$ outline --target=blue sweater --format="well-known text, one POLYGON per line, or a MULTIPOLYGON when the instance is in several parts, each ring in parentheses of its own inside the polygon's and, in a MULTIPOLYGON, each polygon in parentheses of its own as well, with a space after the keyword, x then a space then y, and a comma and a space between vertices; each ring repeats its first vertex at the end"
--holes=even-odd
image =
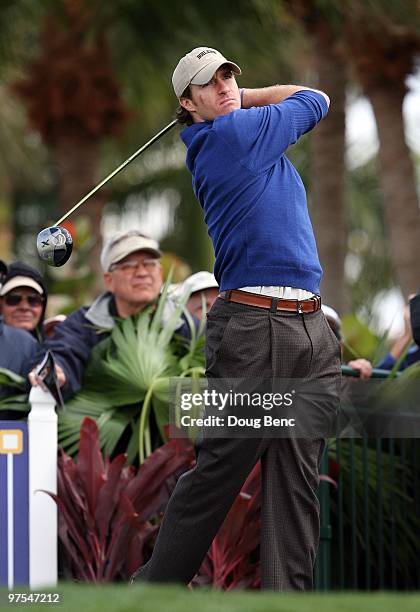
POLYGON ((238 110, 210 121, 191 125, 181 132, 181 137, 188 148, 186 162, 192 175, 194 192, 204 211, 205 219, 215 252, 215 276, 222 290, 258 285, 282 285, 295 287, 318 293, 322 272, 307 208, 306 193, 299 174, 285 155, 286 149, 317 124, 329 110, 323 96, 312 91, 302 90, 280 103, 256 108, 238 110))

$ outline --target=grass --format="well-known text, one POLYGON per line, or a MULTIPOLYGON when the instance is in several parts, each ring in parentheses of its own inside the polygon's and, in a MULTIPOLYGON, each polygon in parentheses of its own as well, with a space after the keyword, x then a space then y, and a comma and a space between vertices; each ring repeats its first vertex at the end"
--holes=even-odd
MULTIPOLYGON (((60 604, 42 603, 8 604, 8 592, 4 589, 0 589, 0 609, 7 609, 18 606, 27 607, 32 611, 55 607, 61 612, 157 612, 169 610, 171 612, 185 612, 189 610, 201 612, 363 612, 418 612, 420 608, 420 594, 388 593, 383 592, 370 594, 355 593, 299 594, 286 594, 251 592, 235 592, 229 593, 200 589, 190 593, 186 588, 165 586, 121 585, 107 585, 101 586, 61 583, 55 588, 47 591, 60 594, 60 604)), ((28 592, 24 589, 15 588, 14 592, 28 592)))

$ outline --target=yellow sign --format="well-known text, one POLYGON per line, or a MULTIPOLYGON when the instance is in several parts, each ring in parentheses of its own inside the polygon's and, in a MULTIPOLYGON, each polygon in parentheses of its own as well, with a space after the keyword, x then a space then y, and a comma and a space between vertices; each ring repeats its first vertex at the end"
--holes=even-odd
POLYGON ((0 430, 0 454, 21 454, 23 451, 23 432, 20 430, 6 429, 8 430, 0 430))

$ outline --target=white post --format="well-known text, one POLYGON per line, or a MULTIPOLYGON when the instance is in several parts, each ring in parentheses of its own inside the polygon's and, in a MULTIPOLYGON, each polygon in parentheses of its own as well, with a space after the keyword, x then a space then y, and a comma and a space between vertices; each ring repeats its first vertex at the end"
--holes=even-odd
POLYGON ((56 585, 57 581, 57 506, 53 499, 38 490, 46 490, 57 493, 57 416, 55 410, 55 401, 51 394, 44 391, 38 386, 32 388, 29 397, 31 408, 28 418, 29 458, 29 576, 30 588, 36 588, 56 585))

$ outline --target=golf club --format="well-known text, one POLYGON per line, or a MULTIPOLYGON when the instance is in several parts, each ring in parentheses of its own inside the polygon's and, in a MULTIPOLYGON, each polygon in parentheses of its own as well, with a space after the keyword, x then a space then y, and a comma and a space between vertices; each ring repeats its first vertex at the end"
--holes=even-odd
POLYGON ((59 225, 66 219, 92 196, 103 186, 148 148, 170 130, 177 124, 177 120, 173 120, 151 139, 135 152, 88 193, 52 226, 44 229, 37 235, 37 250, 40 258, 49 265, 57 267, 64 265, 69 259, 71 255, 73 247, 73 241, 70 232, 59 225))

